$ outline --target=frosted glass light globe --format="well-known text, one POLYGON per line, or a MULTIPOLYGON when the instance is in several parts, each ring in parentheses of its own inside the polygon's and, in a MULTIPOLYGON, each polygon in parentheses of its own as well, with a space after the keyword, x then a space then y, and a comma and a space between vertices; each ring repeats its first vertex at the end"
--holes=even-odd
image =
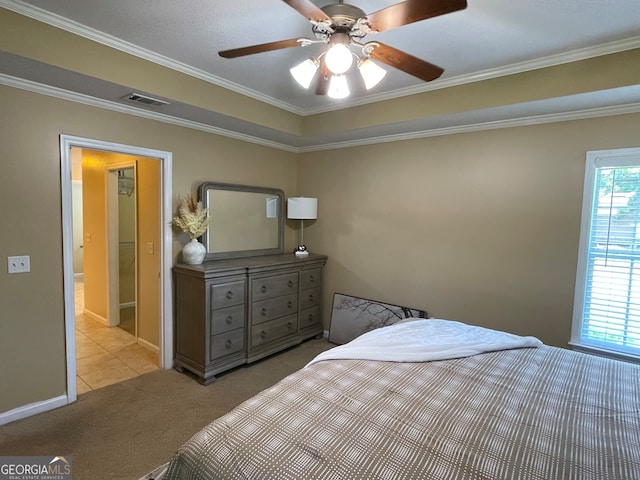
POLYGON ((367 90, 372 88, 376 85, 383 79, 387 72, 382 68, 377 65, 369 59, 364 59, 358 65, 360 73, 364 81, 367 90))
POLYGON ((353 56, 347 45, 340 43, 336 43, 330 47, 325 56, 325 63, 327 67, 333 74, 338 75, 345 73, 351 68, 353 61, 353 56))
POLYGON ((342 99, 348 97, 350 93, 346 77, 343 75, 333 75, 330 80, 329 86, 327 94, 330 98, 338 99, 342 99))
POLYGON ((290 69, 290 73, 294 78, 303 88, 308 89, 315 74, 318 68, 319 64, 311 59, 307 59, 296 66, 290 69))

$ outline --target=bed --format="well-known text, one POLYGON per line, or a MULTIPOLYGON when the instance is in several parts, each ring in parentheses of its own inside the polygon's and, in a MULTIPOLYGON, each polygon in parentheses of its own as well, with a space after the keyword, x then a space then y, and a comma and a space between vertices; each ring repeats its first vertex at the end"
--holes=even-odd
POLYGON ((640 366, 548 346, 531 337, 522 337, 443 320, 414 319, 368 333, 343 346, 327 350, 302 369, 254 397, 202 429, 178 450, 165 472, 162 480, 231 479, 289 480, 314 479, 542 479, 640 479, 640 366))

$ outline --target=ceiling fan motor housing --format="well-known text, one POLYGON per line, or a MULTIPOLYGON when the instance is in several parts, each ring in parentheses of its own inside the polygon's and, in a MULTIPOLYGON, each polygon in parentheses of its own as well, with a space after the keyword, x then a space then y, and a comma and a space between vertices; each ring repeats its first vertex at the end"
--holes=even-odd
POLYGON ((334 27, 351 29, 350 28, 355 24, 358 19, 366 17, 366 13, 358 7, 352 5, 341 3, 323 6, 321 9, 327 16, 331 17, 332 21, 334 27))

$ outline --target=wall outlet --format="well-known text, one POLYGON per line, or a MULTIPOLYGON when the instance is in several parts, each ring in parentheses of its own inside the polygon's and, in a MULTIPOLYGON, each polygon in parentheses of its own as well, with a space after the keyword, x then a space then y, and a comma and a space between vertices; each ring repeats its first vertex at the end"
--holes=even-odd
POLYGON ((19 273, 25 273, 30 272, 30 256, 8 256, 8 274, 19 273))

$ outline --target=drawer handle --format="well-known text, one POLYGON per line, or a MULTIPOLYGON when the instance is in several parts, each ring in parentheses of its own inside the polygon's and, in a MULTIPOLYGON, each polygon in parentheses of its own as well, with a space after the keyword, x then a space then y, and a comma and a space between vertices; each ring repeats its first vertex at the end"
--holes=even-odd
POLYGON ((288 301, 287 304, 287 306, 290 310, 293 306, 293 305, 292 301, 288 301))
POLYGON ((287 324, 288 329, 292 329, 293 328, 293 324, 290 320, 287 324))
POLYGON ((308 320, 310 323, 313 319, 313 314, 309 313, 311 314, 308 314, 308 320))
POLYGON ((315 282, 315 277, 312 275, 310 275, 309 278, 309 282, 311 283, 315 282))
POLYGON ((261 339, 265 339, 267 336, 267 335, 266 331, 262 330, 264 331, 261 331, 260 336, 261 339))
POLYGON ((267 292, 267 288, 266 285, 262 285, 261 289, 259 290, 263 293, 266 293, 267 292))
POLYGON ((314 299, 313 294, 309 294, 308 298, 310 300, 308 301, 313 301, 314 299))
POLYGON ((289 288, 292 288, 294 286, 294 282, 291 280, 289 280, 288 283, 289 288))
POLYGON ((265 307, 264 306, 261 310, 261 314, 262 316, 266 316, 267 314, 267 308, 265 307))
POLYGON ((230 339, 226 341, 225 346, 227 349, 231 348, 233 344, 232 339, 231 341, 230 339))
POLYGON ((230 300, 233 298, 233 293, 232 291, 228 291, 226 294, 226 298, 230 300))
POLYGON ((233 318, 230 314, 226 319, 226 323, 229 325, 231 325, 233 322, 233 318))

